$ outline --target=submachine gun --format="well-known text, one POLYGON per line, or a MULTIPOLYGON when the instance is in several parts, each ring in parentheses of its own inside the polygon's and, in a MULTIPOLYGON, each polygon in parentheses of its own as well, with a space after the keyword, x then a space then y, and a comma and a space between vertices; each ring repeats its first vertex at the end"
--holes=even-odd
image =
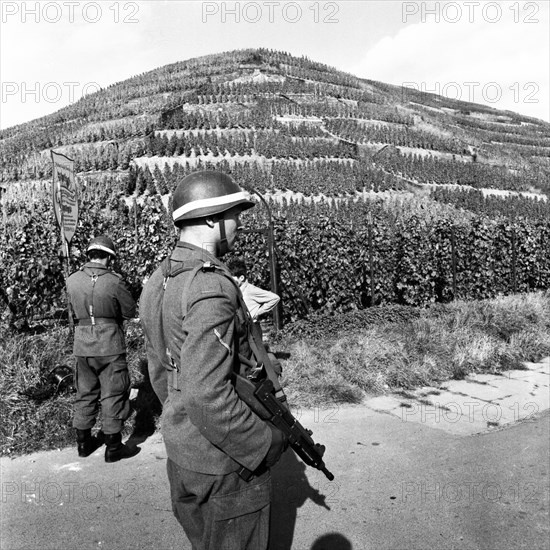
MULTIPOLYGON (((335 476, 326 468, 323 458, 325 446, 314 442, 311 436, 313 432, 303 427, 297 419, 293 416, 285 402, 281 402, 276 396, 273 383, 267 375, 265 367, 260 364, 251 372, 253 373, 246 378, 236 373, 234 381, 236 390, 240 398, 250 407, 252 411, 265 421, 270 422, 287 436, 290 445, 303 462, 323 472, 331 482, 335 476)), ((250 479, 254 473, 242 466, 239 475, 245 480, 250 479)))

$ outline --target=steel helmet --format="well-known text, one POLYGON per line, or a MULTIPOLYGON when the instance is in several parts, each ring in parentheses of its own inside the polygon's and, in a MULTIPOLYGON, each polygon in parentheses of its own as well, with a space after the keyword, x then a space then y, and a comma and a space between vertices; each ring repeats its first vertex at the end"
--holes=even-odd
POLYGON ((213 170, 204 170, 189 174, 180 181, 173 195, 173 220, 176 222, 211 216, 225 212, 236 206, 240 205, 243 211, 256 205, 250 199, 248 193, 242 190, 239 186, 229 175, 213 170))
POLYGON ((116 258, 116 249, 114 244, 112 240, 108 237, 104 235, 100 235, 100 236, 93 238, 90 242, 86 250, 87 253, 93 250, 100 250, 109 254, 116 258))

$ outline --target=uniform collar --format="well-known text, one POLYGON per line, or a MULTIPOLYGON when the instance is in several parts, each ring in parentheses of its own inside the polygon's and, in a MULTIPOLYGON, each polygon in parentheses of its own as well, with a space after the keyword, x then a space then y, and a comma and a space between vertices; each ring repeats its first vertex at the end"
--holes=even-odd
POLYGON ((171 258, 176 261, 182 261, 187 260, 191 257, 193 259, 198 259, 204 262, 208 262, 224 268, 226 266, 217 258, 212 254, 206 250, 193 244, 182 241, 178 241, 176 247, 171 254, 171 258))
POLYGON ((89 268, 105 270, 109 270, 109 268, 99 262, 90 261, 85 264, 84 264, 83 268, 89 268))

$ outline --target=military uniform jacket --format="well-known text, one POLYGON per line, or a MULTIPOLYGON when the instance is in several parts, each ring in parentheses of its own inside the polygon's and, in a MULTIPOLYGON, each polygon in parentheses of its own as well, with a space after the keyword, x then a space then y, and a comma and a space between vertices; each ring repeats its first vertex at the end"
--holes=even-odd
POLYGON ((239 360, 239 354, 249 358, 246 317, 239 304, 239 291, 232 281, 217 269, 196 271, 193 277, 193 268, 207 261, 228 272, 224 265, 209 253, 193 245, 180 242, 171 257, 173 267, 190 267, 178 275, 168 279, 163 290, 164 275, 161 267, 155 271, 145 286, 140 299, 140 317, 146 338, 148 365, 152 385, 163 404, 162 431, 169 458, 185 469, 207 474, 220 475, 238 470, 241 465, 254 471, 266 456, 271 443, 271 431, 236 394, 231 377, 233 372, 244 372, 239 360))
POLYGON ((73 352, 76 356, 94 357, 116 355, 126 352, 122 322, 136 316, 136 304, 121 276, 113 272, 99 262, 88 262, 78 271, 72 274, 67 280, 67 289, 70 302, 76 322, 73 352), (96 325, 92 324, 91 311, 96 325))

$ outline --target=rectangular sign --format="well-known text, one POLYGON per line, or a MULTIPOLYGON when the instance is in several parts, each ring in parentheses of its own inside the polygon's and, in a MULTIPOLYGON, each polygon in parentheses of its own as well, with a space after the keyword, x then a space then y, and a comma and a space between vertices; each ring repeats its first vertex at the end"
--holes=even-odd
POLYGON ((53 167, 53 200, 55 216, 58 223, 67 242, 70 243, 75 233, 78 221, 78 202, 77 189, 74 171, 74 161, 62 154, 53 151, 51 151, 53 167))

